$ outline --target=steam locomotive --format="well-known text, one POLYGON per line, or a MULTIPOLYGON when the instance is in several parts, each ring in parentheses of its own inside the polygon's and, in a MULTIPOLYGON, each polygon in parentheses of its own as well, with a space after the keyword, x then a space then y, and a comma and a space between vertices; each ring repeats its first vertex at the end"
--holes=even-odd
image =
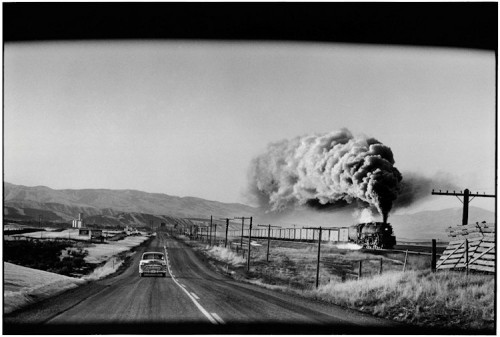
POLYGON ((393 233, 393 228, 389 223, 383 222, 371 222, 367 223, 359 223, 348 228, 348 237, 350 241, 363 246, 363 248, 378 249, 392 249, 396 243, 396 239, 393 233))

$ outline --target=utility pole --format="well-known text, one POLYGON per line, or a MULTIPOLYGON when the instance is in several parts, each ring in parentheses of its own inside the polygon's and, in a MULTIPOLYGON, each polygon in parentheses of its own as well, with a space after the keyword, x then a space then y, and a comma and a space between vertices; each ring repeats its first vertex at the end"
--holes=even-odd
POLYGON ((244 223, 245 219, 251 219, 251 217, 234 217, 234 219, 241 219, 242 221, 242 225, 241 236, 240 245, 243 250, 243 243, 244 227, 244 223))
POLYGON ((264 226, 266 225, 257 225, 260 227, 268 227, 268 243, 267 250, 266 261, 269 262, 270 245, 270 241, 271 227, 281 227, 279 226, 273 226, 269 224, 270 225, 264 226))
MULTIPOLYGON (((318 288, 319 284, 319 280, 320 262, 321 242, 322 234, 322 227, 304 227, 302 228, 308 229, 319 230, 318 250, 317 264, 316 277, 316 288, 318 288)), ((314 231, 313 233, 313 239, 314 237, 314 231)))
POLYGON ((462 225, 467 225, 468 221, 468 217, 469 203, 471 201, 476 197, 485 197, 496 198, 496 195, 474 193, 470 193, 469 189, 465 189, 462 194, 462 191, 458 192, 452 191, 454 192, 448 192, 448 189, 446 192, 439 190, 439 192, 433 190, 432 191, 432 195, 439 195, 456 196, 459 201, 463 203, 463 208, 462 225), (463 196, 463 201, 458 198, 459 196, 463 196), (470 200, 469 197, 473 197, 470 200))

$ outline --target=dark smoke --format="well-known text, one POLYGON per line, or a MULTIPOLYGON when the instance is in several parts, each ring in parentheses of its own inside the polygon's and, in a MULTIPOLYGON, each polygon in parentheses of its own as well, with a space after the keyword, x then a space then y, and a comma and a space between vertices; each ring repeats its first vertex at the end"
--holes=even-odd
POLYGON ((326 134, 305 136, 270 144, 266 152, 253 160, 249 171, 250 191, 260 206, 271 211, 281 211, 298 206, 308 205, 318 209, 332 209, 345 206, 355 202, 377 210, 386 219, 399 192, 402 176, 394 166, 394 159, 391 149, 373 138, 361 137, 354 138, 349 130, 344 129, 326 134))
POLYGON ((348 210, 356 210, 354 209, 369 207, 369 204, 361 202, 362 201, 350 203, 344 200, 340 200, 335 203, 322 204, 316 199, 310 199, 306 202, 306 206, 319 211, 325 211, 329 212, 334 211, 341 209, 348 210))
POLYGON ((404 178, 400 185, 400 189, 399 194, 394 203, 394 208, 402 208, 407 207, 431 196, 432 189, 457 190, 461 189, 456 184, 452 182, 453 178, 449 174, 439 173, 432 177, 428 177, 412 172, 404 172, 404 178))

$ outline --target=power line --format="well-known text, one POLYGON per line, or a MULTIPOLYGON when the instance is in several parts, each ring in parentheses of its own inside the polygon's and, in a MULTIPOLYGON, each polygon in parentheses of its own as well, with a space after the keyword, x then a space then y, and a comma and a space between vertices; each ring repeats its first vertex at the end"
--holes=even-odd
POLYGON ((469 189, 465 189, 462 193, 462 191, 456 192, 457 191, 450 192, 447 190, 446 192, 439 190, 440 192, 432 190, 432 195, 437 195, 456 196, 459 201, 463 203, 463 208, 462 225, 467 225, 468 221, 468 216, 469 202, 473 200, 473 199, 477 197, 481 197, 496 198, 496 195, 483 193, 484 194, 475 193, 471 193, 469 189), (459 195, 463 197, 463 201, 459 199, 459 195), (473 197, 470 199, 468 198, 473 197))

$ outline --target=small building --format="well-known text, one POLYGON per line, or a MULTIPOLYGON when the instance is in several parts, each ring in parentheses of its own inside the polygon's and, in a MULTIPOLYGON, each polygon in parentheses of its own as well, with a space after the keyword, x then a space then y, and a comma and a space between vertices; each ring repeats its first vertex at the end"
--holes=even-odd
POLYGON ((79 231, 79 236, 87 236, 89 240, 94 241, 92 240, 103 241, 104 239, 103 233, 102 229, 81 228, 80 228, 79 231))

